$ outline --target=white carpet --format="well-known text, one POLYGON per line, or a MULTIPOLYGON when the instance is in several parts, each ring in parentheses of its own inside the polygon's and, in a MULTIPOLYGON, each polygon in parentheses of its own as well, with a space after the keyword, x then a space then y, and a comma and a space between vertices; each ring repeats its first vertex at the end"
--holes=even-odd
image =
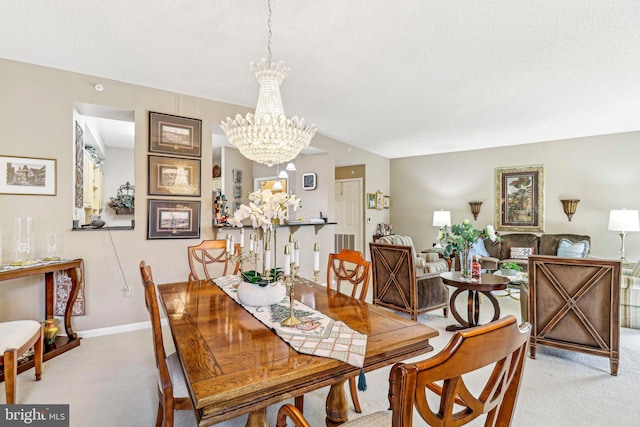
MULTIPOLYGON (((35 383, 33 369, 18 376, 17 403, 70 403, 71 427, 153 426, 155 422, 157 399, 152 343, 150 329, 126 333, 83 339, 81 346, 44 364, 42 381, 35 383)), ((640 380, 640 330, 622 328, 619 372, 617 378, 610 375, 608 359, 539 346, 536 360, 527 357, 524 376, 514 419, 513 426, 640 426, 640 407, 637 403, 640 380)), ((387 408, 388 368, 367 373, 368 391, 358 393, 364 414, 387 408)), ((305 395, 305 414, 313 426, 324 426, 324 406, 328 388, 305 395)), ((446 325, 453 323, 453 318, 443 319, 441 309, 421 316, 419 321, 439 329, 441 335, 432 341, 437 352, 449 339, 452 334, 443 330, 446 325)), ((503 314, 515 314, 519 317, 519 302, 507 297, 499 298, 503 314)), ((196 425, 195 418, 190 411, 177 411, 176 427, 191 427, 196 425)), ((218 424, 223 427, 242 427, 246 421, 246 416, 218 424)), ((267 412, 270 424, 275 426, 275 415, 279 405, 274 405, 267 412)), ((5 403, 4 386, 0 386, 0 403, 5 403)), ((171 341, 166 334, 165 342, 170 352, 171 341)), ((414 426, 426 425, 417 418, 414 426)), ((488 306, 482 306, 483 313, 488 314, 488 306)), ((349 417, 353 418, 359 415, 349 411, 349 417)))

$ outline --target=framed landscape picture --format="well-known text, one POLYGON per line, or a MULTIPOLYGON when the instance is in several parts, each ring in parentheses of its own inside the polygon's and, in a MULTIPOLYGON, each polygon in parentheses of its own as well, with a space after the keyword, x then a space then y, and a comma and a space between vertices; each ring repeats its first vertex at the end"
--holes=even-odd
POLYGON ((376 194, 374 193, 367 193, 367 209, 375 209, 376 207, 376 194))
POLYGON ((157 153, 174 154, 187 156, 200 157, 201 153, 201 132, 202 124, 201 120, 153 112, 149 112, 149 119, 150 126, 149 133, 149 151, 157 153))
POLYGON ((197 196, 201 196, 200 177, 200 160, 183 158, 155 156, 148 156, 149 190, 149 195, 197 196))
POLYGON ((148 199, 148 232, 147 239, 165 239, 196 238, 200 238, 200 202, 196 201, 180 200, 182 201, 148 199))
POLYGON ((4 156, 0 155, 0 194, 31 195, 45 195, 56 196, 56 159, 50 159, 27 157, 20 157, 4 156))
POLYGON ((508 231, 543 232, 544 228, 544 169, 542 165, 527 166, 506 168, 496 168, 496 216, 495 221, 497 230, 508 231))

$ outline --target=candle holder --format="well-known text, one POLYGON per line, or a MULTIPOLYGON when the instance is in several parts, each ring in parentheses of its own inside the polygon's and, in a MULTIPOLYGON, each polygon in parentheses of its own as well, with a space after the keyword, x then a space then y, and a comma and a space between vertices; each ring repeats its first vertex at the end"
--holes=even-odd
POLYGON ((321 271, 317 270, 314 270, 313 273, 313 281, 317 283, 319 278, 319 272, 321 271))
POLYGON ((296 263, 290 263, 290 275, 283 275, 281 279, 283 283, 286 287, 290 302, 289 317, 281 321, 281 326, 294 326, 298 325, 302 323, 300 319, 296 318, 294 314, 294 290, 295 284, 299 279, 299 267, 294 264, 296 263))

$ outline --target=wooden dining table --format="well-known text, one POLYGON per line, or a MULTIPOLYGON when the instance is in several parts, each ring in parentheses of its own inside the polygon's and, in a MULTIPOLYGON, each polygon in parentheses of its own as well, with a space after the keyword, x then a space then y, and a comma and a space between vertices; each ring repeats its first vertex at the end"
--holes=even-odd
MULTIPOLYGON (((330 385, 326 403, 326 425, 338 426, 347 420, 347 402, 345 394, 345 381, 358 374, 359 368, 335 359, 298 353, 272 331, 255 318, 211 281, 193 281, 158 285, 161 302, 166 312, 177 352, 183 369, 199 425, 208 426, 248 413, 247 427, 266 426, 266 407, 301 395, 330 385)), ((306 304, 336 320, 340 320, 356 331, 369 335, 363 370, 367 372, 432 351, 429 339, 439 335, 437 330, 384 309, 339 293, 307 280, 300 280, 295 287, 295 296, 306 304)), ((369 389, 365 393, 387 394, 387 389, 369 389)))

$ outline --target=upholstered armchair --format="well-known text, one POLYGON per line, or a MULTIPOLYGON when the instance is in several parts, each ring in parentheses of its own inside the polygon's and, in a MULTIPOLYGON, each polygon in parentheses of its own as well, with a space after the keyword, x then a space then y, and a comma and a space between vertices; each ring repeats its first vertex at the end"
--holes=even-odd
POLYGON ((640 261, 636 264, 634 269, 623 268, 621 278, 620 302, 621 320, 621 327, 640 329, 640 261))
MULTIPOLYGON (((415 257, 411 247, 404 245, 394 245, 383 243, 370 243, 373 284, 373 304, 408 313, 412 320, 417 320, 418 315, 427 311, 443 308, 444 316, 448 316, 448 303, 449 297, 448 290, 440 277, 440 272, 431 272, 417 275, 414 263, 415 257)), ((447 265, 445 261, 440 261, 444 264, 445 272, 447 265)))
POLYGON ((414 265, 419 273, 439 273, 448 271, 448 266, 445 260, 439 258, 438 253, 417 253, 412 240, 410 236, 398 235, 388 235, 380 238, 377 243, 401 246, 409 246, 411 249, 411 253, 414 260, 414 265))

